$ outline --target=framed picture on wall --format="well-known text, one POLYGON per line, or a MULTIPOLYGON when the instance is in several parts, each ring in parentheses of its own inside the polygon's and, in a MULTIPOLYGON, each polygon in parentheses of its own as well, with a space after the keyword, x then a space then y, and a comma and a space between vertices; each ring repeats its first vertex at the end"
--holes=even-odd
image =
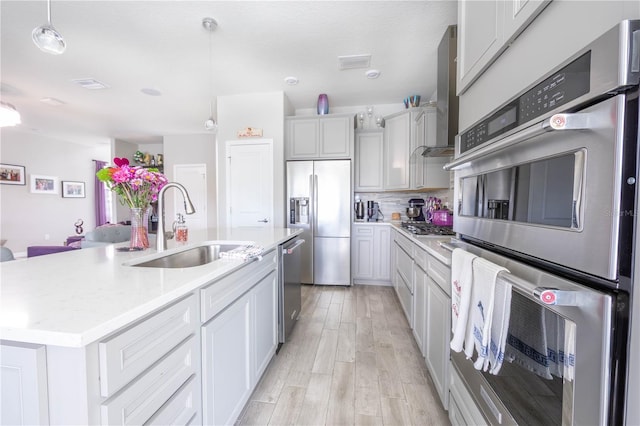
POLYGON ((24 166, 5 164, 0 162, 0 184, 19 185, 26 185, 25 168, 24 166))
POLYGON ((62 181, 62 198, 85 198, 85 183, 77 181, 62 181))
POLYGON ((30 181, 30 193, 47 194, 58 194, 58 178, 49 176, 35 175, 32 174, 30 181))

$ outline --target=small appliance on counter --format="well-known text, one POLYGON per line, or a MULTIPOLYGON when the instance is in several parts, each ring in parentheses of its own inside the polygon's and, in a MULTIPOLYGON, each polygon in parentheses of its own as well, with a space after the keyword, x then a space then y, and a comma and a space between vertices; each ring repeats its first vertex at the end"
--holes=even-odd
POLYGON ((423 213, 423 208, 425 204, 424 199, 415 198, 409 200, 409 206, 406 210, 406 214, 410 221, 418 221, 423 222, 425 221, 425 217, 423 213))
POLYGON ((381 212, 379 208, 379 203, 377 202, 371 201, 367 201, 367 217, 368 217, 367 221, 371 222, 375 222, 384 219, 384 215, 381 212))
POLYGON ((360 200, 356 200, 354 204, 354 208, 355 216, 356 220, 364 220, 365 214, 365 206, 364 202, 360 200))

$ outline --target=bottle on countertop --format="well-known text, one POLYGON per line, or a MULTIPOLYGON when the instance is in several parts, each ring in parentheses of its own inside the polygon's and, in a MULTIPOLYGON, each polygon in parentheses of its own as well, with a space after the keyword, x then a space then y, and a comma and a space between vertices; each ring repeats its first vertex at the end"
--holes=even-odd
POLYGON ((178 212, 177 216, 177 220, 173 224, 173 230, 175 237, 176 241, 182 243, 186 243, 188 239, 188 228, 185 222, 184 215, 178 212))

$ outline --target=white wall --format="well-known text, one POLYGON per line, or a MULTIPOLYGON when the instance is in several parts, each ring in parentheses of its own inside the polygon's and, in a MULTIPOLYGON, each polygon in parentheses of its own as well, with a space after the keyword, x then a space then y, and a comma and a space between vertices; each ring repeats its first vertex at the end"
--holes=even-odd
POLYGON ((224 184, 224 178, 226 171, 224 156, 225 141, 238 139, 237 131, 249 127, 263 129, 263 137, 273 139, 274 167, 274 216, 273 226, 278 227, 285 227, 285 216, 284 195, 285 191, 284 162, 284 116, 293 113, 290 104, 282 92, 271 92, 240 95, 220 96, 217 101, 218 121, 217 150, 218 196, 218 227, 226 227, 228 222, 225 203, 226 195, 224 184))
MULTIPOLYGON (((205 134, 165 136, 163 145, 164 159, 164 173, 170 181, 174 181, 174 165, 179 164, 205 164, 207 176, 207 217, 208 227, 215 227, 217 222, 216 169, 216 154, 215 150, 216 142, 216 135, 212 133, 205 134)), ((170 226, 176 216, 176 212, 182 212, 183 208, 181 205, 177 207, 173 204, 174 196, 167 191, 165 210, 165 222, 167 226, 170 226)))
POLYGON ((459 127, 462 131, 507 101, 510 97, 524 89, 579 49, 583 47, 624 19, 640 19, 640 1, 625 1, 607 0, 603 1, 579 0, 554 0, 493 64, 472 85, 467 91, 460 96, 460 110, 459 127))
POLYGON ((92 230, 95 226, 94 193, 94 160, 110 161, 110 145, 86 146, 55 139, 34 133, 25 132, 19 128, 3 128, 0 133, 0 162, 10 164, 26 166, 26 186, 0 185, 0 238, 7 239, 6 246, 17 254, 25 253, 28 246, 37 245, 62 245, 68 236, 75 235, 75 223, 78 218, 84 219, 84 232, 92 230), (29 190, 30 174, 58 177, 60 186, 60 192, 54 195, 44 194, 32 194, 29 190), (61 181, 78 181, 85 182, 86 198, 62 198, 61 193, 61 181))

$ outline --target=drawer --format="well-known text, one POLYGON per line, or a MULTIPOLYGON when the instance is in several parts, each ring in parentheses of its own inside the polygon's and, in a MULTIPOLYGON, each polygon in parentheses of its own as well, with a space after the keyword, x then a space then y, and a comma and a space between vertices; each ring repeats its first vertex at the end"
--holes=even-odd
POLYGON ((251 262, 240 269, 220 279, 213 282, 209 285, 201 290, 201 322, 205 323, 219 313, 270 273, 278 268, 277 262, 278 262, 276 250, 272 250, 263 256, 261 260, 251 262))
POLYGON ((451 296, 451 271, 450 267, 438 261, 432 256, 428 256, 427 267, 427 273, 450 298, 451 296))
POLYGON ((415 245, 414 250, 414 254, 413 258, 414 262, 424 271, 427 271, 427 260, 428 256, 427 252, 423 249, 415 245))
POLYGON ((353 226, 355 236, 365 237, 369 236, 373 238, 374 232, 373 226, 368 226, 357 225, 353 226))
POLYGON ((198 324, 198 310, 196 297, 192 295, 168 307, 106 340, 99 343, 100 392, 103 397, 110 396, 161 358, 182 341, 197 330, 198 324))
POLYGON ((178 426, 191 424, 195 424, 194 419, 199 412, 199 406, 198 401, 200 401, 199 382, 196 376, 192 375, 190 379, 171 397, 145 425, 155 425, 162 426, 167 425, 178 426))
POLYGON ((191 377, 195 377, 195 367, 199 362, 198 339, 193 335, 167 355, 149 370, 112 398, 104 402, 101 406, 101 420, 103 425, 111 425, 115 424, 124 425, 134 424, 138 425, 147 422, 174 394, 191 377))
POLYGON ((405 236, 400 232, 396 232, 395 235, 395 240, 397 244, 401 247, 408 253, 410 257, 413 257, 413 249, 415 245, 414 244, 409 238, 405 236))

